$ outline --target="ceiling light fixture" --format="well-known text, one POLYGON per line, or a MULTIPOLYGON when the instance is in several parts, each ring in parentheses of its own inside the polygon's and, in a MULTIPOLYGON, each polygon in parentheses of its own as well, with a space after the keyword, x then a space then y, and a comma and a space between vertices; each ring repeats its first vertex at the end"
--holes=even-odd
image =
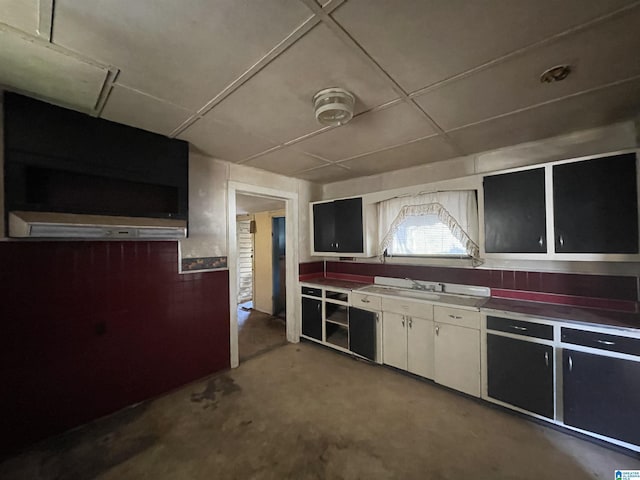
POLYGON ((570 65, 566 64, 564 65, 558 65, 550 68, 546 70, 541 74, 540 79, 540 83, 551 83, 561 81, 563 80, 571 73, 572 69, 570 65))
POLYGON ((354 95, 343 89, 334 87, 321 90, 314 95, 313 102, 316 120, 321 124, 331 126, 339 126, 348 122, 353 116, 355 101, 354 95))

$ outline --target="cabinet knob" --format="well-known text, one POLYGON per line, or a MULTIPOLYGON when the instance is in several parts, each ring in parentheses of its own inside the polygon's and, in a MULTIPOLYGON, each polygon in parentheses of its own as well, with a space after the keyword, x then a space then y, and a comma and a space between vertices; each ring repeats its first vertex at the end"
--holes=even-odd
POLYGON ((335 248, 339 248, 339 244, 337 241, 335 244, 335 248))
POLYGON ((564 239, 562 235, 560 235, 558 241, 558 242, 561 248, 562 247, 564 246, 564 239))
POLYGON ((544 245, 544 241, 542 236, 540 236, 538 242, 539 246, 542 247, 544 245))
POLYGON ((548 352, 545 352, 545 363, 548 368, 549 365, 549 359, 548 352))
POLYGON ((412 328, 412 319, 410 316, 408 322, 409 328, 412 328))
POLYGON ((437 324, 435 327, 435 331, 436 335, 439 335, 439 327, 437 324))
POLYGON ((405 318, 406 317, 402 316, 402 325, 404 328, 405 324, 405 318))
POLYGON ((573 365, 572 358, 569 354, 568 361, 569 370, 571 373, 573 365))

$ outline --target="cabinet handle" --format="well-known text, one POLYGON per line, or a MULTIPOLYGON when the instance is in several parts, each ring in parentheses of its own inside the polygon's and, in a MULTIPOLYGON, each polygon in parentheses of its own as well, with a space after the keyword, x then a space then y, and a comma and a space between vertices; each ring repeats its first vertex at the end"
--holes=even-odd
POLYGON ((560 247, 563 247, 564 245, 564 240, 562 235, 560 235, 559 238, 559 243, 560 247))
POLYGON ((370 299, 369 301, 366 297, 364 298, 362 298, 361 301, 363 303, 370 303, 370 299))
POLYGON ((337 241, 335 244, 336 249, 337 248, 339 248, 339 244, 337 241))
POLYGON ((321 308, 321 304, 319 302, 317 305, 317 309, 319 312, 321 308))
POLYGON ((436 335, 439 335, 439 327, 437 324, 435 327, 435 331, 436 335))
POLYGON ((510 325, 511 328, 521 331, 527 331, 528 329, 529 328, 514 325, 510 325))
POLYGON ((447 315, 451 318, 454 319, 462 319, 462 317, 460 316, 449 314, 451 315, 447 315))
POLYGON ((413 318, 409 317, 408 322, 409 328, 412 328, 412 319, 413 318))
POLYGON ((379 323, 379 314, 377 314, 375 315, 376 319, 376 322, 379 323))
POLYGON ((606 345, 615 345, 615 342, 611 341, 601 340, 597 340, 598 343, 606 345))
POLYGON ((568 362, 569 370, 571 373, 573 365, 573 364, 571 356, 568 357, 568 362))
POLYGON ((542 247, 544 243, 543 238, 544 237, 540 236, 538 242, 539 246, 542 247))
POLYGON ((405 316, 402 316, 402 325, 404 328, 405 324, 405 316))
POLYGON ((545 361, 547 368, 549 365, 549 359, 548 352, 545 352, 545 361))

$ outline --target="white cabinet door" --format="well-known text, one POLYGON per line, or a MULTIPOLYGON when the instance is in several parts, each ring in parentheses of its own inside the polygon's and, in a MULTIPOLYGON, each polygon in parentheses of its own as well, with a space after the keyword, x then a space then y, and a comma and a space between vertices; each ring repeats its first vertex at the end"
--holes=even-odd
POLYGON ((403 370, 407 370, 407 343, 406 316, 394 313, 385 312, 383 314, 383 363, 403 370))
POLYGON ((415 317, 411 317, 408 322, 407 336, 408 350, 408 370, 413 373, 433 380, 434 370, 434 321, 415 317))
POLYGON ((435 356, 434 380, 438 383, 474 396, 480 397, 480 332, 474 329, 448 324, 436 323, 434 329, 435 334, 434 338, 435 356))

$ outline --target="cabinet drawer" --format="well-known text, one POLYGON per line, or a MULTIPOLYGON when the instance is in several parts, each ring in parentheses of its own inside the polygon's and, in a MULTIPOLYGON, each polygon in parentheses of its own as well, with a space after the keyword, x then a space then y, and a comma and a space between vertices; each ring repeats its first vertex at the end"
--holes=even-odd
POLYGON ((317 297, 322 297, 322 290, 319 288, 315 288, 303 286, 301 288, 301 292, 303 295, 307 295, 317 297))
POLYGON ((425 319, 432 320, 433 318, 433 305, 425 303, 408 301, 403 299, 393 298, 385 298, 387 297, 381 299, 381 306, 383 311, 393 312, 425 319))
POLYGON ((587 331, 568 328, 561 328, 561 338, 563 342, 578 345, 632 355, 640 355, 640 339, 626 337, 596 332, 587 331))
POLYGON ((542 324, 491 316, 487 316, 487 329, 500 331, 524 336, 550 340, 554 338, 552 325, 542 324))
POLYGON ((479 312, 447 307, 435 306, 434 311, 436 322, 446 323, 469 328, 480 329, 480 316, 479 312))
POLYGON ((351 296, 351 302, 352 306, 362 308, 376 310, 381 310, 381 297, 373 295, 374 296, 361 293, 353 292, 351 296))

